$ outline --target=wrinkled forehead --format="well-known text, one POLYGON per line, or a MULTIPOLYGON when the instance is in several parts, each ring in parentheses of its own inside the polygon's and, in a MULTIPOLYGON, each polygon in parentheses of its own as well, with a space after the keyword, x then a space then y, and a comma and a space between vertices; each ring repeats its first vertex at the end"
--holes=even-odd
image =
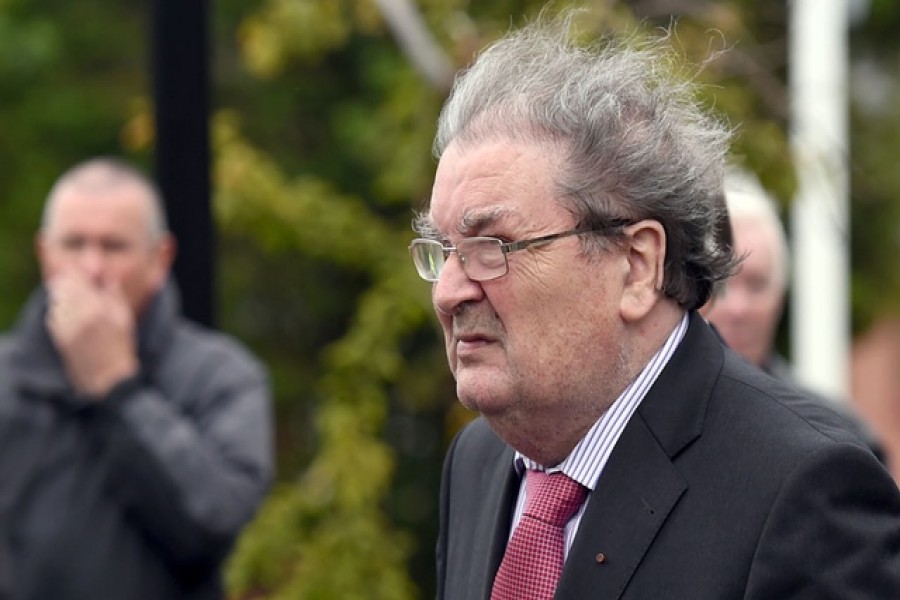
POLYGON ((510 224, 514 225, 542 219, 548 213, 561 210, 555 199, 558 191, 553 178, 556 164, 539 146, 505 141, 496 141, 474 145, 459 146, 454 143, 450 145, 439 163, 429 205, 428 218, 435 229, 444 234, 474 235, 486 228, 510 224))
POLYGON ((61 183, 53 192, 46 207, 42 227, 45 231, 56 230, 70 223, 72 219, 80 214, 96 216, 102 214, 115 215, 122 220, 122 226, 133 223, 152 234, 156 234, 162 227, 153 191, 141 182, 131 178, 114 178, 97 176, 93 174, 84 174, 61 183))

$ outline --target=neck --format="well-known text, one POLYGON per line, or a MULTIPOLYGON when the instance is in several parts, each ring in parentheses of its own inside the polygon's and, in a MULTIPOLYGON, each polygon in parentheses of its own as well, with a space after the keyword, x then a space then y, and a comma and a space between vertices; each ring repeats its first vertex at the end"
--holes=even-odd
POLYGON ((571 425, 563 430, 556 428, 548 431, 547 422, 537 427, 529 427, 529 423, 524 423, 520 425, 510 425, 507 420, 485 417, 489 424, 504 441, 523 455, 545 467, 552 467, 558 465, 568 456, 583 437, 601 415, 597 415, 596 419, 582 423, 577 428, 571 425))
POLYGON ((564 460, 598 420, 612 405, 630 383, 634 381, 656 352, 661 348, 684 315, 684 310, 672 301, 659 304, 647 318, 638 323, 628 324, 624 344, 622 368, 615 382, 607 381, 606 393, 587 402, 571 402, 561 406, 557 404, 536 412, 533 406, 526 412, 505 413, 498 415, 484 415, 486 420, 499 437, 520 453, 546 467, 555 466, 564 460))

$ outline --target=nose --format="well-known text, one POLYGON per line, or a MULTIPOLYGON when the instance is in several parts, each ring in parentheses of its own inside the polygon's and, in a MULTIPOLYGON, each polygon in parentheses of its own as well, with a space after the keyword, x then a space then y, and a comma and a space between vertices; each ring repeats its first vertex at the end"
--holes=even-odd
POLYGON ((439 314, 450 315, 456 314, 460 306, 468 302, 476 302, 484 298, 484 291, 480 283, 469 278, 464 271, 462 262, 455 252, 446 261, 437 282, 433 286, 433 302, 435 309, 439 314))
POLYGON ((744 316, 749 312, 753 305, 753 300, 743 287, 736 285, 729 285, 725 294, 717 303, 721 304, 720 309, 722 313, 736 319, 744 316))
POLYGON ((78 265, 82 273, 87 276, 90 280, 96 282, 102 279, 105 268, 105 257, 102 248, 95 244, 86 244, 79 253, 77 260, 78 265))

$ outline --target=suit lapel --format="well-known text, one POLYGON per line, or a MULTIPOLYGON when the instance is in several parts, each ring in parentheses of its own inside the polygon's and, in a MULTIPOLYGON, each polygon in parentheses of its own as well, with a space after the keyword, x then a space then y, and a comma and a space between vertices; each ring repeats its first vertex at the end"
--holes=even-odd
POLYGON ((489 599, 494 576, 502 559, 509 536, 512 514, 521 481, 513 466, 514 451, 495 435, 483 419, 478 419, 464 430, 458 443, 451 448, 451 480, 449 487, 453 494, 447 522, 443 524, 449 545, 447 549, 447 585, 443 596, 448 600, 463 598, 471 600, 489 599))
POLYGON ((500 566, 510 535, 513 510, 520 487, 521 479, 513 467, 513 452, 505 452, 502 459, 505 464, 497 464, 499 475, 494 481, 503 481, 503 485, 490 487, 491 492, 485 503, 486 511, 490 516, 484 529, 485 535, 489 535, 486 557, 487 561, 482 593, 480 597, 486 600, 490 598, 494 577, 500 566))
POLYGON ((660 448, 637 414, 619 441, 601 477, 597 488, 591 495, 565 566, 556 597, 562 599, 602 598, 611 600, 619 598, 658 531, 687 487, 668 457, 660 448))
POLYGON ((615 447, 585 510, 556 594, 556 599, 602 598, 612 600, 620 598, 643 558, 674 507, 687 489, 687 484, 673 464, 675 457, 701 435, 706 408, 723 362, 722 343, 695 312, 684 339, 632 418, 615 447))

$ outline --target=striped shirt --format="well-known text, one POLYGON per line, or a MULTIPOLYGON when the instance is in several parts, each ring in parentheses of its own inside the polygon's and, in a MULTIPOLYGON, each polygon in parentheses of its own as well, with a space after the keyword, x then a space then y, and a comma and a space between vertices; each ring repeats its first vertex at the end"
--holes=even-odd
MULTIPOLYGON (((633 382, 629 384, 607 411, 603 414, 568 456, 555 467, 546 468, 516 451, 513 465, 521 476, 527 468, 551 472, 561 472, 588 488, 590 494, 594 490, 615 445, 633 414, 674 353, 686 333, 689 317, 685 314, 663 345, 650 360, 633 382)), ((586 500, 579 510, 566 526, 565 552, 567 556, 587 503, 586 500)), ((525 507, 526 493, 525 479, 523 476, 514 513, 511 531, 518 525, 525 507)))

